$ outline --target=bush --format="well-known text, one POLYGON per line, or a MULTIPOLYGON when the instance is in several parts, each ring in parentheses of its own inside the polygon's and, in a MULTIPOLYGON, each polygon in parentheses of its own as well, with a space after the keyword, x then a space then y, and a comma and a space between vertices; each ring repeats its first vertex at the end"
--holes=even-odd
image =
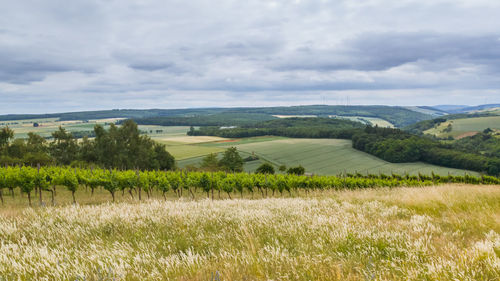
POLYGON ((263 164, 259 166, 256 170, 256 173, 263 174, 273 174, 275 173, 275 169, 274 168, 271 164, 267 163, 263 163, 263 164))

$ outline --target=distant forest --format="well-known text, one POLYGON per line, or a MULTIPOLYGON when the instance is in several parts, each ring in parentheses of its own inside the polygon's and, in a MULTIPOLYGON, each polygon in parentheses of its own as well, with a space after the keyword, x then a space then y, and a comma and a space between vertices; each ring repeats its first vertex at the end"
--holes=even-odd
POLYGON ((353 135, 361 131, 366 126, 361 123, 348 120, 325 118, 298 118, 289 118, 272 120, 235 128, 223 128, 211 126, 207 127, 202 127, 197 130, 191 129, 187 134, 193 136, 199 136, 203 135, 216 136, 228 138, 239 138, 272 135, 299 138, 328 138, 351 139, 353 135))
POLYGON ((22 114, 6 115, 0 116, 0 121, 4 121, 28 119, 57 118, 62 121, 71 120, 85 120, 111 118, 123 118, 132 119, 139 124, 146 125, 182 125, 205 126, 235 126, 269 120, 275 119, 274 115, 315 115, 319 117, 327 117, 331 115, 340 116, 358 116, 380 118, 388 121, 398 127, 403 127, 414 123, 433 118, 433 116, 402 107, 380 106, 342 106, 320 105, 309 105, 307 106, 273 107, 238 108, 211 108, 189 109, 159 109, 137 110, 131 109, 98 111, 76 112, 49 114, 22 114))

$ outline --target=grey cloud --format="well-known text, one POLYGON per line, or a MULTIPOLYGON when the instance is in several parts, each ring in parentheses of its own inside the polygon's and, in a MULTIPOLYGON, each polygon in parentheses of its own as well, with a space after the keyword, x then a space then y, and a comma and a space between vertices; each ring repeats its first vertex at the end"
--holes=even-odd
POLYGON ((24 108, 54 110, 62 107, 88 109, 129 106, 144 107, 157 104, 155 99, 169 98, 157 106, 174 107, 217 105, 244 105, 273 103, 294 104, 321 101, 321 93, 357 92, 357 103, 371 102, 392 103, 391 95, 415 96, 415 91, 433 92, 414 101, 434 103, 433 97, 440 94, 451 96, 454 91, 462 91, 467 94, 457 95, 456 101, 461 103, 476 102, 481 95, 490 99, 500 98, 500 19, 500 3, 493 1, 461 0, 430 0, 310 1, 266 0, 247 1, 225 0, 162 1, 152 0, 81 0, 65 1, 57 0, 35 1, 6 1, 0 11, 0 97, 2 101, 0 111, 7 112, 24 108))
MULTIPOLYGON (((370 71, 384 70, 410 63, 415 63, 420 61, 437 62, 441 63, 444 59, 461 62, 497 67, 500 60, 500 35, 485 35, 481 36, 473 35, 442 34, 421 32, 415 33, 397 33, 378 33, 360 34, 356 38, 343 41, 338 48, 324 49, 315 49, 307 47, 301 47, 288 57, 276 62, 274 68, 281 71, 302 69, 323 71, 349 69, 353 70, 370 71)), ((450 65, 442 65, 443 69, 450 65)))

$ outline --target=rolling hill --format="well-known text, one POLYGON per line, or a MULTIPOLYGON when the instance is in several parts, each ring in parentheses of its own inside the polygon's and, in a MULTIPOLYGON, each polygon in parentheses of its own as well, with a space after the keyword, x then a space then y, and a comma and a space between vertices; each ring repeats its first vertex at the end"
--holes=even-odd
POLYGON ((488 110, 498 108, 500 108, 500 104, 484 104, 482 105, 473 106, 461 105, 441 105, 433 106, 432 108, 443 111, 449 114, 467 113, 471 113, 475 112, 488 110))
MULTIPOLYGON (((425 174, 431 174, 432 172, 443 175, 451 174, 456 175, 462 175, 466 172, 470 174, 477 174, 477 173, 456 169, 448 168, 422 163, 400 163, 396 164, 387 162, 369 154, 357 150, 352 148, 352 144, 350 140, 329 139, 304 139, 282 138, 266 137, 268 138, 256 138, 244 139, 233 142, 224 142, 205 144, 207 146, 227 147, 234 146, 241 152, 244 157, 253 153, 259 157, 259 160, 248 162, 245 165, 245 170, 252 173, 261 163, 268 162, 277 167, 281 165, 293 166, 302 165, 308 173, 327 175, 333 175, 345 172, 352 173, 381 173, 416 174, 420 173, 425 174)), ((194 157, 178 161, 179 167, 183 168, 189 165, 196 165, 201 161, 202 157, 194 157)))
POLYGON ((322 105, 306 105, 302 106, 272 107, 226 108, 165 109, 147 109, 143 110, 129 109, 121 109, 97 111, 75 112, 44 114, 20 114, 0 115, 0 121, 55 118, 59 121, 79 120, 83 121, 87 120, 111 118, 127 118, 134 119, 138 124, 145 125, 186 126, 231 126, 276 119, 273 115, 312 115, 320 117, 338 116, 375 118, 386 121, 397 127, 401 127, 434 117, 433 115, 397 106, 344 106, 322 105))

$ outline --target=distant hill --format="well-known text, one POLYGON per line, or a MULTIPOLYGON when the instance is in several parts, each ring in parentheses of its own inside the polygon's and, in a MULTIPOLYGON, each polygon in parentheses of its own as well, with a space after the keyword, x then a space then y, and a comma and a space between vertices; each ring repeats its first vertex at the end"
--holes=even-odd
POLYGON ((437 106, 432 106, 429 108, 434 108, 434 109, 449 113, 452 112, 458 112, 463 109, 468 107, 470 106, 464 105, 435 105, 437 106))
POLYGON ((425 114, 431 115, 436 117, 439 116, 447 115, 449 113, 440 109, 428 106, 412 106, 410 107, 405 107, 405 108, 418 112, 425 114))
MULTIPOLYGON (((441 138, 450 138, 459 139, 464 137, 471 136, 488 128, 500 133, 500 110, 483 111, 479 110, 472 113, 467 113, 451 114, 433 119, 429 120, 425 120, 405 127, 404 130, 417 135, 424 134, 432 135, 441 138)), ((486 108, 484 107, 478 106, 477 108, 486 108)), ((490 109, 497 109, 494 106, 490 109)))
POLYGON ((485 104, 483 105, 474 106, 458 105, 439 105, 430 107, 438 110, 446 112, 449 114, 467 113, 471 113, 479 111, 484 111, 484 110, 500 108, 500 104, 485 104))
POLYGON ((70 120, 86 120, 110 118, 128 118, 133 119, 139 124, 162 125, 191 125, 195 126, 212 125, 235 125, 274 119, 274 115, 313 115, 319 117, 329 117, 333 116, 346 117, 350 116, 379 118, 387 121, 397 127, 403 127, 424 120, 432 119, 435 115, 409 109, 404 107, 390 106, 341 106, 319 105, 308 105, 306 106, 269 107, 227 108, 205 108, 183 109, 148 109, 144 110, 132 109, 121 109, 97 111, 73 112, 46 114, 22 114, 0 115, 0 121, 51 118, 58 118, 63 121, 70 120))

